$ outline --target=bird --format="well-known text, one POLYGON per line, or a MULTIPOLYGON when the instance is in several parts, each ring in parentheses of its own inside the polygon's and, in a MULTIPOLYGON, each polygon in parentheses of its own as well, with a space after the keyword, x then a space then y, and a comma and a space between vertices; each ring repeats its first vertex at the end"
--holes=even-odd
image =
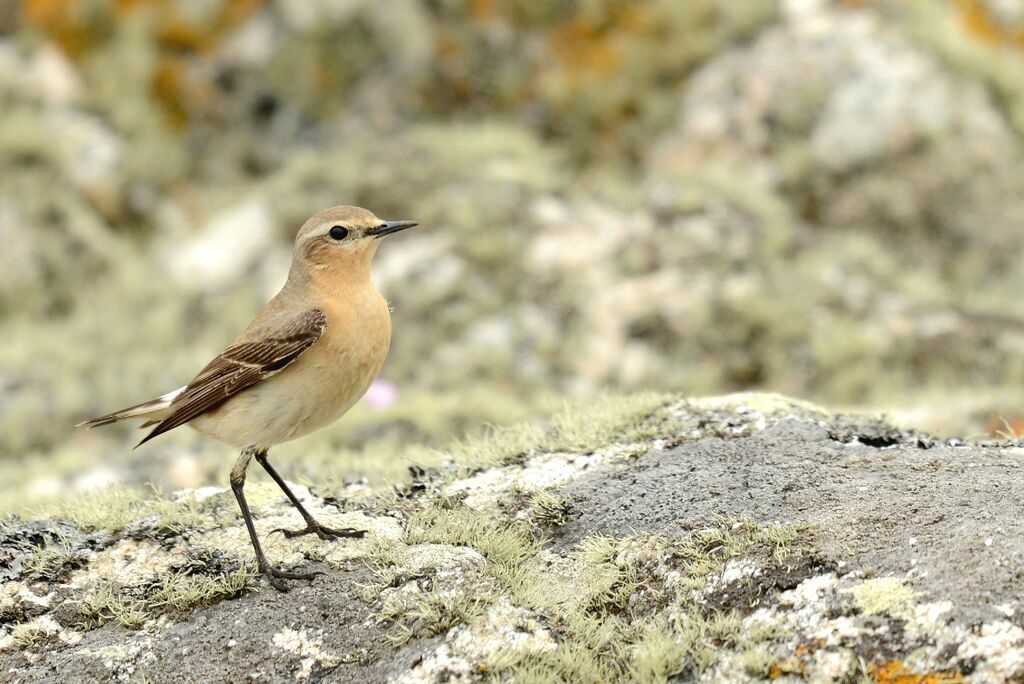
POLYGON ((270 565, 262 548, 244 492, 247 468, 254 458, 282 490, 301 515, 306 526, 297 530, 280 530, 288 539, 312 533, 323 539, 365 536, 365 530, 328 528, 313 517, 268 460, 271 448, 318 430, 340 418, 362 397, 379 373, 389 350, 392 326, 389 305, 371 279, 371 264, 382 238, 418 225, 415 221, 383 221, 364 208, 337 205, 314 214, 297 231, 291 266, 284 286, 235 340, 209 363, 185 386, 145 402, 80 423, 78 427, 92 428, 131 419, 144 419, 143 426, 152 428, 136 447, 184 424, 205 435, 240 450, 228 480, 242 514, 260 571, 276 590, 288 591, 287 580, 311 580, 318 574, 287 571, 270 565))

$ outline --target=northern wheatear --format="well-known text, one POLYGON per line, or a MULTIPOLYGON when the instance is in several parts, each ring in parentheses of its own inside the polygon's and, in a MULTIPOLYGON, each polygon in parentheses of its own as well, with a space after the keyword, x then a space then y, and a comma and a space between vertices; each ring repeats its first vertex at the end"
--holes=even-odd
POLYGON ((268 461, 269 448, 307 434, 337 420, 364 394, 378 374, 389 348, 391 332, 390 307, 371 281, 370 266, 381 237, 418 225, 411 221, 383 221, 363 208, 342 206, 325 209, 308 219, 297 234, 291 268, 285 285, 238 338, 199 373, 188 385, 158 398, 81 424, 90 428, 132 418, 146 418, 143 426, 156 425, 140 444, 186 423, 201 433, 242 449, 229 478, 250 536, 259 567, 276 589, 287 590, 284 579, 311 579, 316 573, 287 572, 270 566, 262 550, 243 490, 247 468, 253 457, 267 471, 303 517, 307 525, 301 530, 281 530, 288 538, 313 533, 323 539, 364 536, 365 531, 324 527, 311 515, 268 461))

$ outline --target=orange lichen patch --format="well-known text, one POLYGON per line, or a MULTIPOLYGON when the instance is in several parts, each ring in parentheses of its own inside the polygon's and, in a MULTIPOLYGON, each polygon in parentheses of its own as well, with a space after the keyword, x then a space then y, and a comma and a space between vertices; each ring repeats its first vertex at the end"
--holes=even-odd
POLYGON ((454 30, 449 27, 441 27, 437 35, 434 46, 435 55, 440 59, 452 58, 458 55, 461 51, 461 46, 454 30))
POLYGON ((154 12, 156 17, 157 38, 165 48, 201 52, 214 48, 227 33, 245 21, 264 5, 265 0, 229 0, 221 5, 217 12, 208 21, 198 21, 182 14, 179 3, 165 0, 151 0, 147 2, 132 2, 121 5, 126 12, 144 8, 154 12))
POLYGON ((184 92, 185 70, 184 59, 179 57, 169 57, 161 59, 155 71, 152 84, 154 96, 162 103, 172 122, 177 125, 183 125, 187 119, 184 92))
POLYGON ((465 61, 468 53, 457 31, 450 27, 442 27, 438 32, 434 44, 435 61, 443 76, 447 95, 457 102, 470 100, 473 91, 468 74, 468 67, 465 61))
POLYGON ((982 0, 955 0, 962 21, 968 32, 985 42, 1000 45, 1011 46, 1024 49, 1024 28, 1018 29, 1004 26, 995 18, 982 0))
POLYGON ((551 54, 561 66, 568 86, 572 88, 589 87, 620 75, 627 67, 629 57, 638 54, 637 50, 660 38, 663 25, 655 5, 645 2, 615 4, 601 14, 582 10, 552 27, 546 37, 551 54))
POLYGON ((22 10, 22 20, 32 25, 51 25, 67 19, 73 6, 77 4, 77 0, 24 0, 21 6, 22 10))
POLYGON ((588 80, 592 77, 605 78, 616 72, 622 64, 622 52, 621 47, 616 40, 614 31, 604 30, 582 17, 577 17, 559 26, 551 33, 550 43, 553 54, 566 67, 566 71, 571 81, 588 80))
POLYGON ((794 650, 794 655, 777 661, 769 670, 768 675, 770 679, 777 679, 784 676, 797 676, 802 678, 806 677, 808 669, 807 656, 827 646, 824 639, 814 639, 810 641, 798 644, 794 650))
POLYGON ((188 54, 205 54, 215 49, 224 36, 246 20, 264 5, 265 0, 227 0, 210 20, 201 22, 182 15, 179 4, 162 0, 123 0, 119 7, 122 12, 141 10, 154 12, 156 37, 164 52, 155 71, 152 84, 154 95, 161 104, 174 124, 185 125, 191 112, 202 110, 208 97, 208 90, 205 85, 188 78, 188 54))
POLYGON ((266 0, 230 0, 222 6, 218 21, 224 26, 235 26, 245 21, 266 4, 266 0))
POLYGON ((106 7, 94 8, 82 0, 25 0, 21 5, 21 19, 24 24, 40 30, 57 43, 71 57, 76 57, 106 40, 125 17, 135 13, 146 13, 153 35, 161 49, 162 55, 154 72, 152 86, 154 95, 177 124, 186 123, 189 113, 202 109, 207 92, 203 84, 191 82, 186 76, 186 62, 181 61, 189 55, 210 53, 234 29, 264 7, 266 0, 224 0, 212 14, 204 20, 187 15, 178 0, 119 0, 106 7))
POLYGON ((101 41, 106 36, 97 18, 82 11, 82 0, 24 0, 20 7, 21 11, 20 18, 23 24, 40 30, 59 45, 65 53, 72 57, 80 55, 101 41))
POLYGON ((175 48, 182 50, 203 51, 211 47, 214 36, 204 27, 184 20, 179 17, 173 17, 160 22, 157 38, 165 47, 175 48))
POLYGON ((659 30, 660 24, 657 18, 656 12, 654 7, 650 5, 635 4, 637 5, 628 5, 623 8, 620 19, 624 28, 628 31, 641 37, 652 33, 659 30))
POLYGON ((474 20, 481 21, 490 21, 500 16, 500 11, 496 0, 471 0, 469 7, 469 14, 474 20))
POLYGON ((177 55, 167 55, 160 59, 154 72, 152 84, 153 94, 168 116, 172 124, 179 126, 185 125, 191 115, 197 112, 210 111, 213 107, 214 95, 210 81, 195 77, 189 70, 190 61, 187 56, 177 55))
POLYGON ((963 675, 958 672, 917 673, 898 660, 872 665, 869 669, 871 677, 880 684, 960 684, 968 681, 963 675))
POLYGON ((790 657, 779 661, 770 668, 768 675, 770 679, 777 679, 783 676, 788 676, 795 675, 802 678, 806 676, 807 672, 807 666, 799 657, 790 657))

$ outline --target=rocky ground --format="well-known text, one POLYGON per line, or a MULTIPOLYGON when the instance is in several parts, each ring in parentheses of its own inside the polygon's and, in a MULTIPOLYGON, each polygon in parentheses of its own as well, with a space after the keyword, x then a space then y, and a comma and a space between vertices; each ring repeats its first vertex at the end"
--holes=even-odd
POLYGON ((324 574, 281 595, 251 571, 251 551, 229 492, 213 488, 149 498, 118 489, 82 496, 37 519, 7 518, 0 528, 0 669, 10 682, 103 681, 193 682, 264 681, 663 681, 669 677, 703 681, 778 681, 997 682, 1024 678, 1024 538, 1018 528, 1024 513, 1023 450, 1016 443, 970 444, 897 429, 878 419, 840 415, 774 395, 746 394, 697 401, 659 394, 612 399, 557 414, 545 423, 497 429, 485 438, 451 445, 437 470, 416 469, 411 485, 385 490, 350 484, 342 496, 322 497, 300 486, 303 498, 324 522, 367 529, 364 539, 328 542, 307 538, 288 540, 270 530, 301 522, 280 494, 254 474, 249 487, 270 559, 284 566, 320 569, 324 574))

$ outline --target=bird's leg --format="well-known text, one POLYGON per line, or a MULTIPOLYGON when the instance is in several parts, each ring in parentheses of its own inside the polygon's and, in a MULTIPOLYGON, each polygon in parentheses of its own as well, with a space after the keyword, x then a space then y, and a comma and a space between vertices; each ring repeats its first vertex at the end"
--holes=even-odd
POLYGON ((253 456, 259 457, 259 452, 251 448, 247 448, 242 451, 231 472, 230 479, 232 489, 240 508, 254 549, 259 569, 268 579, 275 589, 284 592, 289 591, 284 579, 313 579, 320 572, 306 573, 298 573, 279 570, 270 565, 263 551, 256 532, 249 507, 243 491, 246 477, 246 470, 253 456))
POLYGON ((310 514, 284 480, 269 463, 267 452, 263 451, 255 453, 256 460, 266 471, 283 491, 302 516, 306 524, 305 528, 297 530, 289 530, 280 528, 273 531, 280 532, 287 538, 292 538, 308 534, 315 534, 322 539, 333 539, 345 537, 364 537, 367 531, 350 528, 335 529, 322 525, 310 514))

